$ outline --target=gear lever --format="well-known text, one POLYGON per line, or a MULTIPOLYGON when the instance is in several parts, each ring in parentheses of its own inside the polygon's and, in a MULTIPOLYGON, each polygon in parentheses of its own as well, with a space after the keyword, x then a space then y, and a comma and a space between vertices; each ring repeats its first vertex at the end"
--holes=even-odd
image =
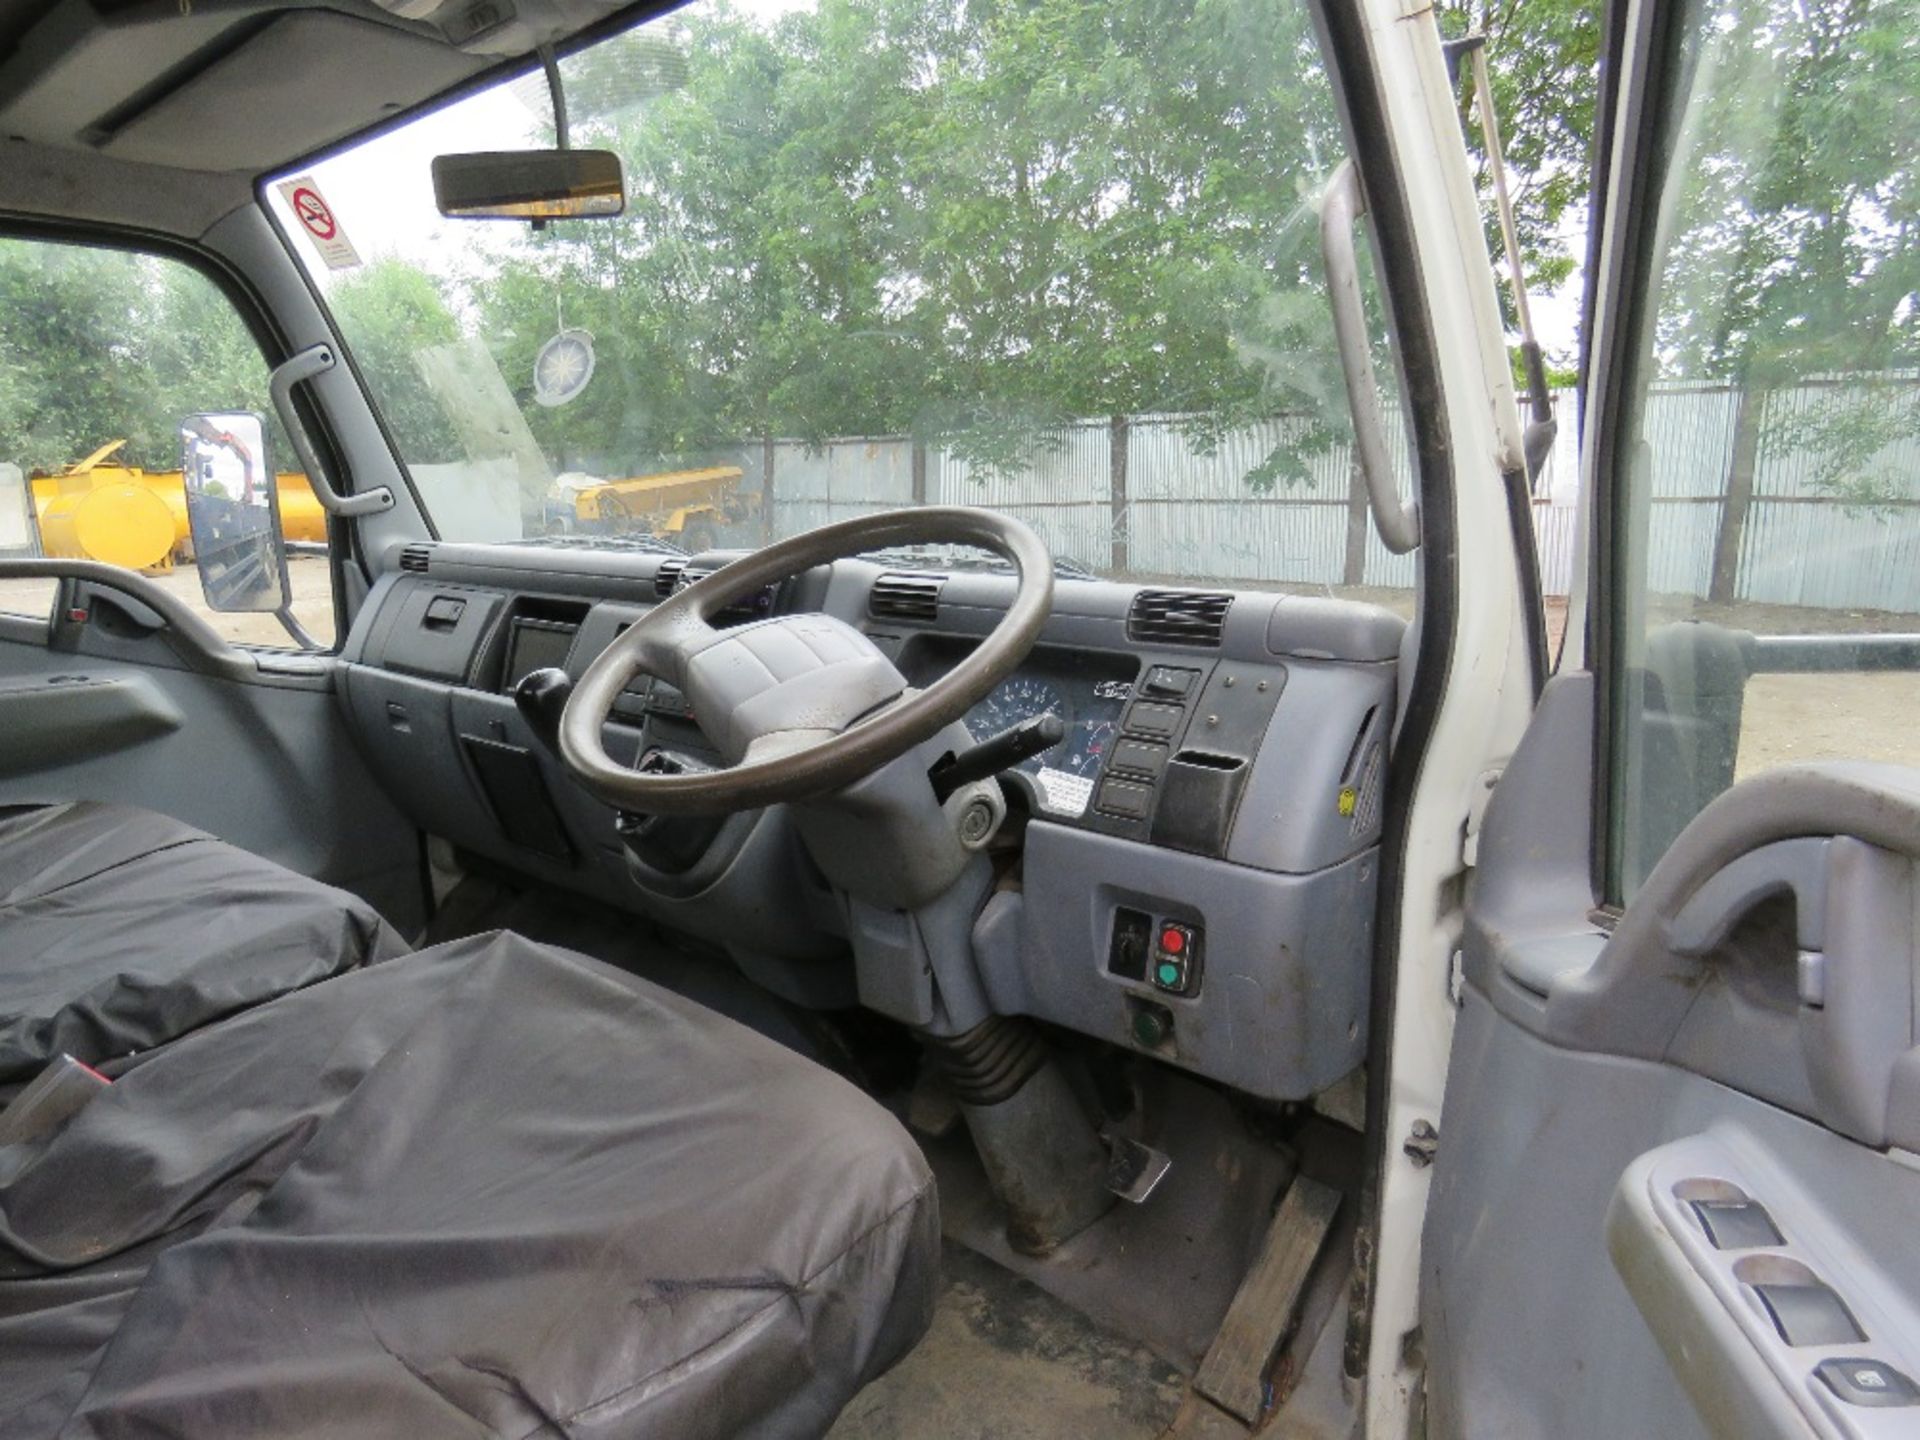
POLYGON ((555 757, 559 756, 558 732, 562 715, 575 684, 565 670, 550 667, 531 671, 513 686, 512 697, 521 716, 544 748, 555 757))

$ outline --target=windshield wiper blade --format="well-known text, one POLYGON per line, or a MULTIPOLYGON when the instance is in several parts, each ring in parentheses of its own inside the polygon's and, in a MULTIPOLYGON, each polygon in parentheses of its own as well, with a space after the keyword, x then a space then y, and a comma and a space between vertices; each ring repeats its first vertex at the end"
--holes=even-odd
POLYGON ((541 535, 503 542, 511 545, 627 552, 673 556, 686 556, 689 552, 660 537, 642 534, 599 535, 576 533, 541 535))
MULTIPOLYGON (((1011 573, 1013 567, 1000 557, 985 554, 949 555, 937 549, 903 547, 864 553, 863 558, 884 565, 935 571, 988 571, 1011 573)), ((1053 556, 1053 568, 1056 578, 1097 580, 1096 574, 1071 557, 1053 556)))

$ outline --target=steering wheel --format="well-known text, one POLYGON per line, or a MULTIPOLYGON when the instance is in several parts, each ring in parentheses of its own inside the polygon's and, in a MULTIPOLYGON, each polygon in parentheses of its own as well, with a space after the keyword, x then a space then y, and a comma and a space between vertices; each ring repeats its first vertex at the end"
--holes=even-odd
POLYGON ((846 787, 933 736, 987 695, 1020 664, 1036 640, 1051 607, 1054 567, 1044 542, 1024 523, 993 511, 964 507, 929 507, 881 513, 819 527, 736 560, 663 601, 623 632, 586 670, 566 703, 558 729, 560 754, 573 773, 603 799, 629 811, 658 814, 714 814, 815 797, 846 787), (975 545, 1012 563, 1019 577, 1013 602, 984 642, 925 690, 911 691, 904 677, 862 632, 825 613, 780 616, 721 630, 711 622, 727 607, 806 569, 893 545, 975 545), (616 763, 605 752, 600 735, 618 697, 638 673, 666 681, 684 693, 701 730, 729 764, 703 773, 650 774, 616 763))

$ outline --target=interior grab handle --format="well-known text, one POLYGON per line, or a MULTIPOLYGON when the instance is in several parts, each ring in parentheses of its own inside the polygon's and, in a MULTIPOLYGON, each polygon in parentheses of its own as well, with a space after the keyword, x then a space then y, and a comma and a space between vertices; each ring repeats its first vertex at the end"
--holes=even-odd
POLYGON ((1354 458, 1365 483, 1375 524, 1385 547, 1394 554, 1405 554, 1420 545, 1419 517, 1414 501, 1401 501, 1392 468, 1360 289, 1354 227, 1366 208, 1356 168, 1350 158, 1341 162, 1323 193, 1320 214, 1320 238, 1335 334, 1354 433, 1354 458))
POLYGON ((315 378, 335 367, 334 346, 322 343, 300 350, 276 367, 269 376, 269 390, 274 408, 299 457, 317 502, 330 514, 346 518, 381 513, 394 507, 394 497, 389 487, 381 486, 347 496, 332 488, 292 404, 292 389, 297 383, 315 378))

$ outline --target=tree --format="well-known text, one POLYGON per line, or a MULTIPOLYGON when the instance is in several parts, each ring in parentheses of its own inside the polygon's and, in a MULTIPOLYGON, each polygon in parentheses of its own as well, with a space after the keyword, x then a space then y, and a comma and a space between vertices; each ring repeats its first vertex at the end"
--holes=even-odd
MULTIPOLYGON (((1530 293, 1549 292, 1570 282, 1585 257, 1575 252, 1585 235, 1581 219, 1588 203, 1592 173, 1601 8, 1594 0, 1450 0, 1438 10, 1443 33, 1454 39, 1477 33, 1486 37, 1489 79, 1509 173, 1517 236, 1530 293)), ((1460 115, 1469 147, 1477 159, 1481 195, 1487 197, 1486 233, 1490 256, 1502 254, 1502 244, 1490 202, 1492 191, 1468 67, 1462 66, 1460 115)), ((1563 372, 1574 358, 1564 354, 1554 356, 1563 372)))
POLYGON ((1086 416, 1166 411, 1191 415, 1190 438, 1204 448, 1235 423, 1289 408, 1313 423, 1253 476, 1257 485, 1299 473, 1298 452, 1345 429, 1311 207, 1341 153, 1337 119, 1305 11, 1235 0, 1138 0, 1124 7, 1069 0, 929 6, 918 0, 829 0, 763 27, 719 5, 684 13, 680 65, 663 67, 660 30, 635 31, 574 61, 576 132, 625 156, 631 189, 628 219, 617 226, 561 225, 531 243, 472 296, 507 375, 524 393, 537 345, 563 321, 595 333, 602 379, 565 410, 532 422, 549 446, 664 459, 775 433, 807 438, 910 431, 988 467, 1017 463, 1044 428, 1086 416), (638 107, 606 100, 635 69, 673 77, 638 107))
POLYGON ((436 279, 405 262, 387 258, 369 264, 342 280, 328 298, 335 317, 351 343, 353 356, 375 397, 402 456, 414 462, 442 462, 458 459, 463 452, 442 407, 422 378, 417 358, 423 350, 460 339, 461 330, 436 279))
POLYGON ((1891 443, 1920 433, 1915 381, 1920 353, 1920 120, 1911 97, 1920 93, 1920 5, 1913 0, 1721 0, 1714 23, 1700 27, 1682 66, 1691 99, 1672 146, 1679 192, 1660 272, 1650 369, 1659 378, 1728 380, 1736 393, 1735 426, 1709 596, 1732 600, 1746 514, 1763 445, 1781 445, 1809 454, 1819 487, 1867 503, 1910 493, 1913 477, 1883 460, 1891 443), (1780 388, 1836 377, 1842 379, 1822 405, 1779 406, 1769 399, 1780 388))

